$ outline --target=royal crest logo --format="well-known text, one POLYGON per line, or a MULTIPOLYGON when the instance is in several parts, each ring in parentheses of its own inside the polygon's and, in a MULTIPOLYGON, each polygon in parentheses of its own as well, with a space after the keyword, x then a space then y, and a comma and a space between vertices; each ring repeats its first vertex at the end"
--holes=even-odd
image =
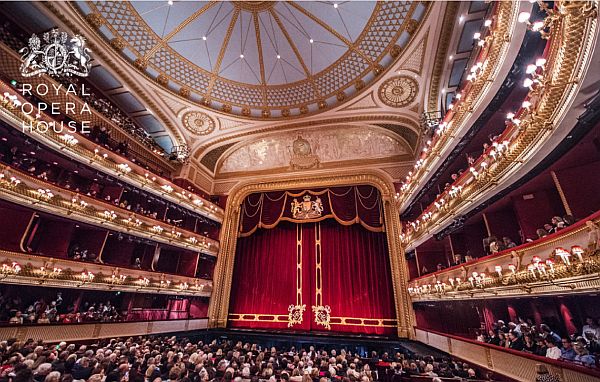
POLYGON ((322 200, 317 196, 316 200, 312 201, 311 195, 305 195, 302 202, 299 202, 295 197, 291 203, 291 210, 293 218, 301 220, 306 219, 316 218, 321 216, 323 211, 323 207, 322 200))
POLYGON ((35 33, 31 36, 28 42, 29 46, 21 49, 19 52, 22 56, 23 63, 20 68, 22 77, 30 77, 38 75, 47 74, 54 76, 70 76, 74 75, 82 77, 87 77, 91 69, 91 58, 89 54, 91 50, 85 46, 85 38, 79 35, 71 37, 65 32, 60 31, 56 28, 42 34, 42 41, 35 33))

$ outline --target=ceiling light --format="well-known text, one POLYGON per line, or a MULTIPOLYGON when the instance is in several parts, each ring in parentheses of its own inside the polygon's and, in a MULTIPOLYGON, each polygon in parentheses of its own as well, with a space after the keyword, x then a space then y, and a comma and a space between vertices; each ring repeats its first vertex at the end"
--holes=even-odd
POLYGON ((201 38, 205 41, 208 39, 206 38, 208 37, 204 36, 201 38))
POLYGON ((545 58, 538 58, 536 61, 535 65, 539 67, 543 66, 544 64, 545 66, 546 60, 545 58))
POLYGON ((333 7, 337 9, 338 8, 338 4, 336 2, 335 4, 334 2, 333 7))
POLYGON ((278 59, 282 58, 281 57, 278 53, 277 58, 278 59))
POLYGON ((463 16, 465 15, 461 15, 459 18, 459 23, 462 23, 463 22, 465 17, 463 16))
POLYGON ((492 23, 492 20, 488 19, 489 20, 485 20, 484 25, 486 27, 490 27, 492 23))
POLYGON ((311 44, 314 43, 314 40, 311 38, 309 41, 311 44))
POLYGON ((449 58, 449 60, 453 60, 453 55, 450 55, 449 58))
POLYGON ((478 40, 479 39, 481 38, 481 34, 480 32, 476 32, 473 37, 473 38, 478 40))
POLYGON ((240 54, 240 58, 243 59, 244 57, 244 55, 242 54, 240 54))
POLYGON ((168 5, 173 5, 173 0, 168 0, 168 5))

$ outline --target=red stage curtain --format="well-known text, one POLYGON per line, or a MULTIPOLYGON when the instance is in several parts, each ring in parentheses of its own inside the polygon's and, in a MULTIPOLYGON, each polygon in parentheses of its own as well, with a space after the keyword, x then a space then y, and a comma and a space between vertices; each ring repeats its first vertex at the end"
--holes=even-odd
MULTIPOLYGON (((388 319, 388 326, 396 317, 394 303, 393 289, 386 236, 382 233, 368 231, 359 225, 342 226, 333 221, 320 222, 321 234, 323 304, 331 306, 331 317, 348 317, 370 319, 388 319)), ((372 325, 364 326, 365 321, 351 320, 354 325, 332 325, 332 329, 338 331, 377 334, 391 334, 395 333, 395 328, 376 326, 378 322, 366 321, 372 325)), ((312 319, 312 329, 323 330, 322 326, 316 325, 312 319)))
MULTIPOLYGON (((275 229, 259 230, 249 237, 238 238, 233 278, 233 283, 230 296, 230 313, 259 314, 278 314, 287 316, 288 306, 296 302, 296 225, 284 222, 275 229)), ((259 328, 276 327, 286 328, 287 323, 261 322, 252 322, 251 327, 259 328)), ((230 316, 230 327, 248 327, 248 322, 231 320, 230 316)))
POLYGON ((318 223, 298 224, 283 222, 274 229, 258 229, 252 235, 238 239, 231 294, 229 323, 231 327, 288 329, 287 321, 288 307, 297 303, 297 282, 301 281, 301 298, 306 307, 301 324, 296 324, 289 328, 296 331, 328 331, 325 327, 316 323, 312 309, 312 305, 329 305, 331 309, 331 331, 376 334, 394 334, 396 319, 388 251, 385 233, 370 231, 358 224, 348 226, 340 225, 332 219, 318 223), (318 258, 316 244, 320 225, 321 274, 317 273, 318 258), (322 289, 320 302, 317 297, 318 284, 322 289), (296 242, 302 243, 301 251, 297 251, 296 242), (301 259, 301 271, 296 272, 301 259), (342 318, 348 319, 343 325, 342 318))
POLYGON ((369 230, 379 232, 383 231, 381 196, 378 190, 374 187, 366 185, 364 186, 356 186, 336 187, 306 191, 281 191, 251 194, 243 202, 241 208, 241 215, 240 232, 241 236, 250 236, 257 228, 274 228, 280 221, 289 221, 299 223, 310 223, 332 218, 342 225, 348 225, 359 223, 369 230), (315 201, 319 198, 322 204, 322 214, 311 219, 299 220, 295 219, 291 211, 291 205, 294 201, 302 202, 307 195, 311 201, 315 201))

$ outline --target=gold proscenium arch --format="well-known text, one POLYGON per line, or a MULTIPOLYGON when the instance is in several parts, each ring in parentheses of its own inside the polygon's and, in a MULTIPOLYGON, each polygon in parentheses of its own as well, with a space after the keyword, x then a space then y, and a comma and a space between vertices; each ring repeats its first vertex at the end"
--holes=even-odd
POLYGON ((305 189, 337 186, 370 185, 377 188, 382 195, 386 234, 388 242, 390 267, 391 267, 394 302, 398 325, 397 330, 398 337, 413 338, 414 313, 407 290, 408 286, 408 271, 403 249, 399 237, 401 230, 399 215, 394 207, 394 187, 381 172, 374 170, 366 170, 359 173, 344 172, 335 176, 327 175, 308 176, 293 178, 270 182, 248 182, 235 187, 230 194, 226 209, 220 237, 220 247, 213 279, 213 291, 209 308, 209 328, 226 328, 234 266, 242 201, 251 193, 296 189, 305 189))

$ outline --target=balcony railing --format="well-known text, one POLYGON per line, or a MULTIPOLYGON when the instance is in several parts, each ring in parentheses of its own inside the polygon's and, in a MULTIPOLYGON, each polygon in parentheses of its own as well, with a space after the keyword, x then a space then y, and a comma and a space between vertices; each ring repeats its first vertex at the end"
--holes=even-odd
POLYGON ((218 242, 202 235, 197 234, 149 217, 137 214, 109 203, 68 190, 0 164, 0 198, 42 211, 70 217, 74 220, 88 223, 98 226, 167 244, 177 247, 197 251, 216 256, 219 246, 218 242))
POLYGON ((154 321, 132 322, 102 323, 60 324, 0 327, 0 340, 16 339, 19 341, 25 341, 30 338, 35 341, 42 340, 46 342, 73 341, 80 341, 92 339, 105 338, 128 337, 142 335, 188 331, 207 329, 208 319, 204 318, 196 319, 154 321))
POLYGON ((581 292, 598 289, 600 285, 600 255, 598 249, 588 243, 591 229, 586 222, 600 222, 600 211, 558 232, 532 242, 437 272, 414 279, 409 284, 409 293, 414 301, 422 301, 446 299, 495 298, 535 294, 554 294, 568 292, 581 292))
POLYGON ((177 275, 126 268, 97 263, 87 263, 67 259, 47 257, 0 250, 0 282, 4 283, 62 288, 72 288, 96 290, 112 290, 116 291, 176 295, 203 296, 210 297, 212 290, 212 281, 208 280, 177 275))
POLYGON ((594 382, 599 380, 600 372, 589 368, 517 351, 441 333, 425 329, 415 328, 415 339, 421 342, 441 350, 461 359, 481 366, 508 377, 521 381, 536 381, 536 365, 541 364, 546 366, 550 373, 560 376, 562 381, 594 382))

